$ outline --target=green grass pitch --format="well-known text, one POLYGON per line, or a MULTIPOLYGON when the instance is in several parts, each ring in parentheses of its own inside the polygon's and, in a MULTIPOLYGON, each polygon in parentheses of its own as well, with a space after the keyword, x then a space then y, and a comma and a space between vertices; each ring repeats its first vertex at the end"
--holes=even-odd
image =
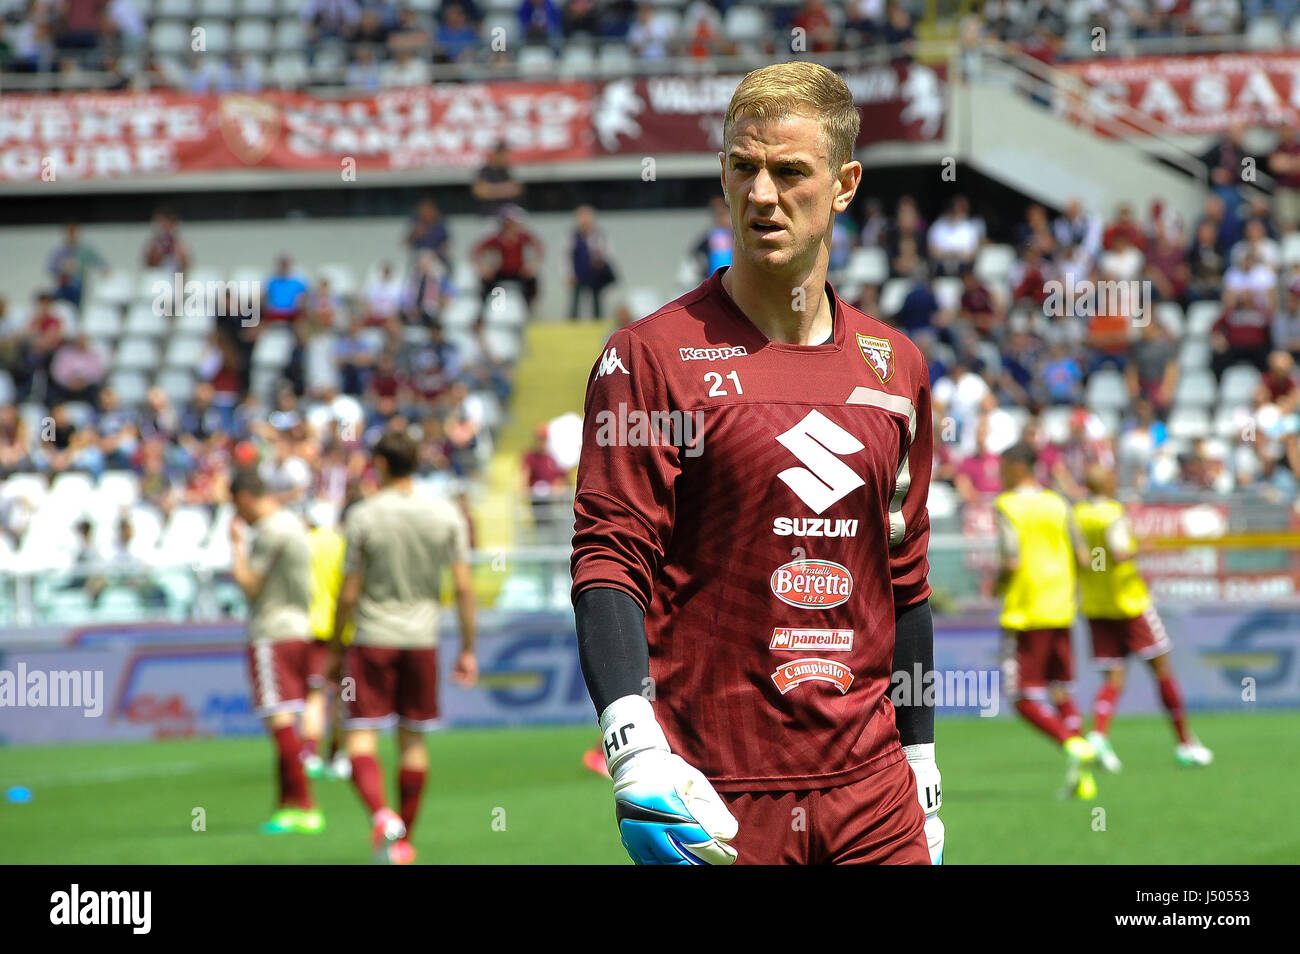
MULTIPOLYGON (((1193 727, 1217 757, 1209 769, 1183 769, 1173 764, 1170 728, 1161 717, 1119 718, 1111 735, 1126 770, 1119 776, 1099 775, 1100 795, 1093 803, 1057 799, 1064 760, 1053 747, 1019 721, 939 718, 937 749, 943 776, 948 863, 1060 863, 1064 864, 1293 863, 1300 859, 1300 820, 1277 800, 1293 790, 1300 772, 1284 756, 1295 737, 1296 714, 1192 714, 1193 727)), ((17 784, 32 790, 29 803, 0 800, 0 863, 367 863, 369 832, 350 782, 316 781, 315 791, 328 820, 321 835, 260 836, 256 828, 270 811, 272 753, 268 739, 252 738, 106 745, 0 748, 0 794, 17 784), (203 809, 206 831, 193 831, 195 809, 203 809)), ((414 841, 421 863, 627 863, 615 830, 609 782, 581 768, 580 755, 596 736, 591 727, 451 731, 430 736, 432 768, 414 841)), ((393 774, 392 749, 385 751, 386 773, 393 774)))

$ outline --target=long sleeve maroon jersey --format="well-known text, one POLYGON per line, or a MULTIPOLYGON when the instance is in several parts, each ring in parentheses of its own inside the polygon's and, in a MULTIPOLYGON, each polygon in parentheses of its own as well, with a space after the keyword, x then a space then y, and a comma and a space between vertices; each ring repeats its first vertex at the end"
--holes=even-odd
POLYGON ((895 610, 928 599, 928 495, 933 445, 928 372, 921 354, 905 336, 830 295, 834 318, 833 342, 813 347, 773 343, 749 321, 722 287, 719 270, 700 287, 613 334, 589 377, 575 510, 573 596, 592 585, 622 588, 644 608, 656 713, 674 751, 703 772, 721 790, 796 790, 848 784, 903 758, 889 700, 895 610))

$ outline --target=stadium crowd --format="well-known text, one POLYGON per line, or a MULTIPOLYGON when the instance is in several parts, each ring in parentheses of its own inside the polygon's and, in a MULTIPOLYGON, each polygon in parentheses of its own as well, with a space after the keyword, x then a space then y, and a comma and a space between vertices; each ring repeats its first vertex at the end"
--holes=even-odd
MULTIPOLYGON (((373 0, 0 0, 0 72, 38 74, 50 79, 49 88, 169 88, 198 92, 345 84, 358 89, 423 85, 432 78, 477 80, 516 69, 535 76, 592 71, 613 75, 631 68, 735 56, 769 57, 785 52, 820 54, 869 51, 899 62, 912 58, 925 5, 916 0, 783 0, 755 5, 726 0, 463 0, 402 2, 373 0)), ((1092 29, 1107 30, 1106 54, 1123 51, 1128 40, 1246 39, 1257 48, 1279 47, 1300 35, 1297 0, 1173 0, 1152 4, 1098 0, 990 0, 962 23, 961 38, 969 46, 995 38, 1046 62, 1097 54, 1092 29)))

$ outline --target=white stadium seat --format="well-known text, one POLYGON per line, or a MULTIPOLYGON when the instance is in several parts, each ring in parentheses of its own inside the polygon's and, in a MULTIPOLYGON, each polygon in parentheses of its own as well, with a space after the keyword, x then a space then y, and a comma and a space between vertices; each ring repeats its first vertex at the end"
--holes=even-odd
POLYGON ((1220 403, 1226 405, 1247 404, 1251 402, 1260 383, 1261 373, 1253 366, 1245 364, 1238 364, 1226 369, 1223 374, 1219 399, 1220 403))
POLYGON ((117 368, 123 370, 131 370, 156 369, 160 362, 160 354, 158 345, 146 338, 125 338, 120 342, 114 361, 117 368))
POLYGON ((974 266, 974 272, 981 282, 998 281, 1005 280, 1009 275, 1016 260, 1016 251, 1011 245, 997 245, 991 244, 983 246, 977 254, 974 266))
POLYGON ((270 325, 262 329, 258 336, 252 352, 252 361, 254 365, 279 369, 288 364, 294 345, 294 335, 291 329, 282 325, 270 325))
POLYGON ((887 253, 884 249, 872 246, 856 248, 851 252, 848 264, 845 270, 845 279, 860 285, 869 284, 878 286, 889 278, 889 266, 887 253))
POLYGON ((1175 407, 1170 413, 1167 424, 1168 432, 1172 437, 1184 439, 1195 439, 1209 436, 1211 432, 1209 417, 1207 413, 1203 408, 1195 407, 1175 407))
POLYGON ((1155 319, 1167 329, 1175 342, 1183 337, 1185 322, 1183 308, 1176 302, 1161 302, 1154 305, 1155 319))
POLYGON ((1128 391, 1123 377, 1119 372, 1109 368, 1103 368, 1094 373, 1089 379, 1086 390, 1087 405, 1096 412, 1124 409, 1130 402, 1128 391))
POLYGON ((1208 369, 1189 370, 1181 374, 1175 390, 1174 401, 1177 406, 1187 407, 1206 408, 1215 405, 1218 387, 1215 377, 1208 369))
POLYGON ((171 320, 166 316, 156 311, 152 303, 138 302, 129 308, 123 329, 123 333, 130 336, 147 337, 159 337, 167 334, 171 327, 171 320))
POLYGON ((1222 313, 1222 307, 1219 302, 1210 300, 1194 302, 1188 306, 1186 317, 1187 325, 1186 334, 1191 337, 1207 337, 1212 327, 1217 321, 1222 313))

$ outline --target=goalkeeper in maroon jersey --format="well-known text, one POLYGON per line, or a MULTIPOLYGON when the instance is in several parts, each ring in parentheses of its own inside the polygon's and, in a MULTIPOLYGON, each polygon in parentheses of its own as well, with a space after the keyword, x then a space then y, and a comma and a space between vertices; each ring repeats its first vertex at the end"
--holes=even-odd
POLYGON ((582 667, 598 713, 623 844, 638 863, 938 863, 943 853, 939 773, 934 759, 933 706, 891 704, 891 673, 934 669, 927 558, 932 429, 928 371, 909 339, 838 299, 825 279, 834 217, 852 203, 863 169, 851 156, 860 121, 846 85, 829 69, 793 61, 754 71, 738 86, 725 117, 721 180, 735 235, 733 262, 687 294, 613 334, 589 379, 575 509, 573 592, 582 667))

